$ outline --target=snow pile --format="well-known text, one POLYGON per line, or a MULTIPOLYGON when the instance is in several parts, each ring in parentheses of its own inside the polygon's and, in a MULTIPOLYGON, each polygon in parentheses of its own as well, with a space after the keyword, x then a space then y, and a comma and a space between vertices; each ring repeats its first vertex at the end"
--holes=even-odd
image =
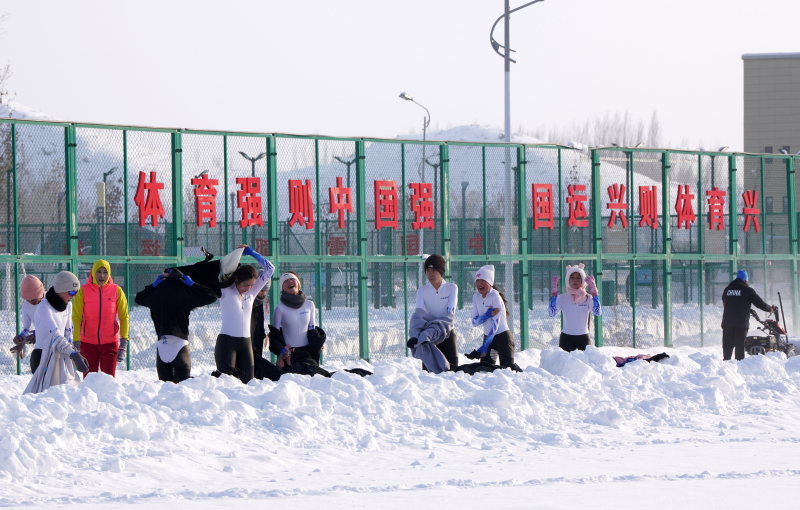
POLYGON ((0 105, 0 118, 9 118, 25 120, 36 120, 51 121, 56 119, 47 114, 36 110, 32 108, 13 101, 12 101, 7 104, 0 105))
MULTIPOLYGON (((560 350, 527 351, 517 356, 524 373, 506 371, 470 376, 460 373, 433 375, 420 371, 417 360, 403 359, 374 363, 374 375, 366 378, 339 371, 331 378, 286 375, 277 383, 253 380, 246 386, 233 378, 202 375, 178 385, 160 383, 152 370, 121 373, 117 380, 103 374, 92 374, 78 387, 56 387, 38 395, 19 396, 28 377, 6 376, 0 394, 0 426, 5 432, 0 445, 0 478, 9 481, 20 477, 61 476, 66 472, 85 469, 119 472, 146 470, 153 459, 194 455, 203 444, 234 436, 253 437, 266 449, 282 446, 344 449, 348 451, 378 451, 402 448, 428 449, 435 444, 492 449, 514 439, 533 445, 608 447, 634 434, 644 441, 658 443, 672 430, 689 428, 697 436, 719 435, 720 418, 727 423, 726 433, 762 419, 759 406, 791 405, 782 420, 797 420, 800 356, 787 361, 782 355, 749 357, 740 363, 720 361, 717 350, 670 349, 671 357, 658 364, 639 360, 617 369, 611 355, 631 353, 631 349, 589 349, 568 354, 560 350)), ((203 367, 194 373, 209 373, 203 367)))

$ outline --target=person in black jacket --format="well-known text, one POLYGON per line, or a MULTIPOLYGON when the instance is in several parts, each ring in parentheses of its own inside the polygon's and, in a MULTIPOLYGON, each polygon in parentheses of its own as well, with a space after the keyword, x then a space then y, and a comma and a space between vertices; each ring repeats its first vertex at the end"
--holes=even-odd
POLYGON ((265 306, 268 302, 267 293, 268 286, 259 292, 254 300, 254 304, 251 316, 251 339, 254 356, 262 357, 266 338, 265 321, 265 306))
POLYGON ((752 304, 764 311, 769 312, 777 311, 777 307, 768 305, 748 283, 748 275, 746 271, 739 270, 736 277, 723 291, 722 298, 724 309, 722 321, 723 337, 722 335, 723 360, 730 360, 735 348, 735 356, 738 361, 744 359, 744 345, 746 336, 749 330, 750 309, 752 304))
POLYGON ((193 309, 213 303, 218 299, 213 290, 196 282, 176 269, 172 269, 166 276, 162 274, 150 285, 136 295, 134 302, 149 309, 158 337, 156 363, 159 380, 178 383, 189 378, 191 374, 191 362, 188 342, 189 324, 189 315, 193 309))

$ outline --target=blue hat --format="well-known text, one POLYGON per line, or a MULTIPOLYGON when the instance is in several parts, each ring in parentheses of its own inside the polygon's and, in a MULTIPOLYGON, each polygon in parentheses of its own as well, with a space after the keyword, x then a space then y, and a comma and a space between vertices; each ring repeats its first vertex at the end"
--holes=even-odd
POLYGON ((736 276, 737 279, 741 279, 744 281, 748 281, 748 273, 744 270, 738 270, 736 276))

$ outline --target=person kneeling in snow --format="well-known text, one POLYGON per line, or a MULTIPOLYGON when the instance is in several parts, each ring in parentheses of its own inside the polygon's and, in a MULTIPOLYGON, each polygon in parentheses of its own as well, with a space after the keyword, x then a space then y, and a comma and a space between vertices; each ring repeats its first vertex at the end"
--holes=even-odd
POLYGON ((588 324, 590 311, 594 316, 600 316, 602 312, 594 277, 585 275, 583 263, 575 266, 566 266, 567 290, 565 294, 558 295, 559 276, 554 276, 551 281, 551 298, 548 310, 549 317, 555 317, 560 310, 563 314, 563 328, 559 341, 559 347, 568 352, 576 350, 584 350, 590 343, 588 324))
MULTIPOLYGON (((36 334, 34 328, 35 323, 34 319, 36 310, 45 295, 44 287, 39 279, 35 276, 31 275, 27 275, 22 280, 20 286, 20 295, 24 302, 21 309, 22 321, 22 330, 13 340, 15 345, 11 348, 11 352, 17 355, 20 359, 24 358, 25 352, 25 346, 28 344, 35 344, 36 334)), ((41 350, 34 349, 30 357, 30 361, 31 374, 35 373, 41 358, 41 350)))
POLYGON ((78 385, 81 379, 77 372, 88 373, 88 362, 73 348, 72 339, 73 327, 71 317, 71 301, 80 288, 80 282, 75 275, 67 271, 62 271, 56 275, 53 286, 47 292, 44 299, 37 307, 34 321, 37 326, 37 336, 36 349, 41 349, 41 360, 23 394, 42 392, 50 387, 63 384, 78 385))
POLYGON ((158 376, 161 381, 178 383, 191 377, 191 362, 188 338, 189 330, 189 314, 196 308, 210 304, 217 300, 215 293, 207 287, 195 282, 188 276, 183 275, 178 269, 172 269, 166 277, 161 273, 154 282, 136 295, 134 303, 149 308, 158 338, 157 345, 156 367, 158 376))
POLYGON ((501 368, 510 368, 515 371, 521 371, 514 361, 514 339, 507 323, 508 314, 505 297, 494 285, 495 268, 490 264, 479 269, 475 277, 476 292, 473 297, 472 316, 472 327, 482 326, 484 331, 484 341, 480 347, 466 356, 471 359, 481 359, 482 364, 489 362, 493 365, 496 358, 499 358, 501 368))
POLYGON ((429 282, 417 290, 416 306, 409 323, 409 339, 407 344, 414 358, 422 360, 424 370, 436 373, 456 369, 458 365, 457 339, 454 327, 454 316, 457 305, 458 291, 457 285, 443 280, 445 269, 445 260, 441 255, 432 254, 425 261, 425 274, 429 282))
POLYGON ((281 292, 280 303, 275 307, 269 329, 269 350, 278 357, 278 368, 283 368, 285 364, 291 364, 296 360, 306 357, 319 364, 326 339, 326 332, 316 325, 316 309, 313 302, 307 298, 301 289, 301 282, 297 273, 289 271, 282 274, 279 280, 279 285, 281 292))

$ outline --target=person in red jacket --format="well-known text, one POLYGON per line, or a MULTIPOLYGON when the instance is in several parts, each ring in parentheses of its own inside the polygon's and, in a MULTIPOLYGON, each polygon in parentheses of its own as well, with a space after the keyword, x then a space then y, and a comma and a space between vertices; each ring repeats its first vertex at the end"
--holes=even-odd
POLYGON ((128 343, 129 326, 128 305, 126 297, 121 287, 112 282, 110 264, 104 260, 96 260, 85 285, 82 286, 73 300, 72 313, 73 324, 77 326, 78 334, 76 350, 87 359, 90 372, 102 372, 115 377, 116 364, 124 360, 128 343))

